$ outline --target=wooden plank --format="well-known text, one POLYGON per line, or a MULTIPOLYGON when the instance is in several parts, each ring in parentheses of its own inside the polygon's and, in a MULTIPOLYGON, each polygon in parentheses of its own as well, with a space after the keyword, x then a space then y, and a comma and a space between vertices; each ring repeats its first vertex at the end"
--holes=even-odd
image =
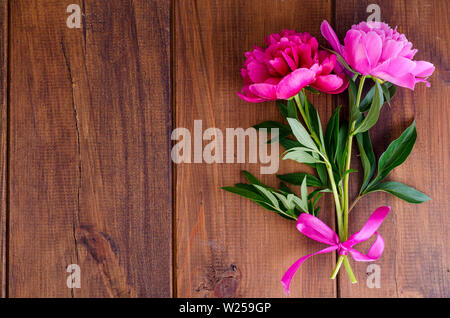
MULTIPOLYGON (((450 173, 447 167, 450 163, 448 124, 450 117, 447 107, 449 102, 448 49, 449 29, 441 27, 448 21, 449 9, 449 1, 422 1, 384 0, 375 2, 381 7, 381 19, 405 34, 419 51, 414 58, 430 61, 436 66, 436 72, 431 78, 431 89, 422 84, 417 85, 415 91, 401 88, 389 107, 384 108, 379 121, 372 134, 374 140, 376 156, 380 156, 390 142, 398 137, 415 117, 418 133, 418 140, 410 158, 390 175, 390 179, 400 181, 415 187, 431 196, 432 201, 419 205, 410 204, 386 194, 373 194, 363 199, 351 213, 351 233, 359 230, 374 209, 382 205, 391 205, 392 211, 380 230, 386 242, 385 252, 380 260, 376 262, 381 268, 381 288, 368 288, 366 284, 366 275, 367 263, 352 263, 360 284, 351 285, 346 273, 341 273, 339 290, 341 297, 450 297, 448 269, 450 259, 446 245, 449 240, 448 204, 450 200, 447 185, 450 173)), ((340 38, 343 39, 346 30, 353 24, 367 19, 366 7, 374 1, 361 1, 337 0, 336 5, 335 20, 340 38)), ((356 177, 352 181, 354 191, 361 180, 356 177)), ((352 167, 359 167, 356 159, 352 167)))
MULTIPOLYGON (((230 164, 182 163, 176 166, 176 253, 177 297, 284 297, 280 280, 284 272, 296 259, 321 247, 299 234, 293 223, 264 210, 247 200, 221 190, 220 187, 243 181, 240 170, 245 169, 259 176, 259 164, 230 164)), ((234 93, 241 88, 240 69, 244 61, 244 52, 252 49, 254 45, 263 45, 264 36, 289 28, 318 35, 320 23, 324 18, 331 18, 331 1, 285 1, 263 0, 233 1, 185 0, 175 2, 175 45, 174 50, 176 127, 188 127, 194 139, 194 120, 202 120, 203 131, 211 127, 219 128, 224 134, 227 127, 241 127, 245 129, 264 120, 280 119, 275 103, 251 104, 242 101, 234 93)), ((334 255, 328 254, 309 260, 295 276, 292 286, 292 297, 334 297, 336 293, 335 282, 329 279, 334 263, 334 255)), ((314 104, 321 104, 320 113, 324 118, 330 116, 332 109, 330 96, 313 97, 314 104)), ((333 213, 331 199, 324 202, 322 217, 333 226, 333 213)), ((282 161, 280 173, 299 171, 305 168, 282 161)), ((274 175, 263 175, 261 180, 275 186, 277 182, 274 175)))
POLYGON ((83 17, 81 29, 69 29, 66 25, 68 3, 60 1, 16 0, 11 2, 11 101, 11 208, 9 289, 11 297, 171 297, 171 229, 172 225, 171 202, 171 167, 169 154, 170 110, 170 70, 169 66, 170 18, 170 2, 161 0, 110 1, 90 0, 72 2, 81 6, 83 17), (69 289, 66 285, 68 264, 78 264, 81 269, 81 289, 69 289))
POLYGON ((6 265, 7 263, 7 202, 7 132, 8 123, 7 108, 7 93, 8 47, 8 0, 2 0, 0 3, 0 124, 1 122, 0 129, 0 298, 6 297, 7 293, 6 265))

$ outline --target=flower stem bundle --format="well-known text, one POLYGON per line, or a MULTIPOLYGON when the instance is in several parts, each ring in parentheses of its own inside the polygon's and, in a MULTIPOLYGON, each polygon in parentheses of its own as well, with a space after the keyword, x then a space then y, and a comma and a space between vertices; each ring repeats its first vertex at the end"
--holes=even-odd
POLYGON ((429 86, 427 79, 434 71, 434 67, 430 62, 413 60, 416 51, 403 34, 383 23, 377 22, 362 22, 348 30, 342 45, 328 22, 324 21, 321 26, 322 33, 333 49, 320 48, 316 39, 309 34, 286 30, 266 38, 267 49, 257 47, 252 51, 246 53, 246 60, 241 71, 245 86, 238 94, 244 101, 256 103, 275 100, 285 122, 268 121, 253 126, 257 128, 278 128, 280 133, 270 141, 280 143, 285 150, 282 156, 284 160, 292 160, 312 167, 316 173, 310 174, 300 172, 276 176, 282 181, 278 190, 265 185, 248 172, 244 171, 248 184, 238 184, 223 189, 247 198, 287 219, 297 221, 297 229, 306 236, 329 245, 328 249, 301 258, 287 271, 282 281, 287 292, 293 275, 304 260, 313 255, 337 250, 339 257, 330 278, 335 278, 343 264, 353 284, 357 281, 350 264, 349 256, 358 261, 371 261, 380 257, 384 247, 384 241, 376 231, 391 208, 385 207, 377 209, 360 232, 350 236, 348 230, 350 212, 360 199, 373 192, 381 191, 389 193, 409 203, 421 203, 430 199, 427 195, 402 183, 386 179, 391 171, 403 163, 412 151, 417 136, 415 121, 395 140, 391 143, 376 162, 369 131, 375 127, 384 104, 390 102, 399 87, 414 89, 415 84, 424 82, 429 86), (341 107, 335 108, 324 129, 318 112, 307 98, 307 94, 338 94, 348 92, 348 117, 345 121, 341 115, 341 107), (357 171, 351 168, 352 149, 356 142, 363 171, 360 189, 356 198, 349 198, 350 174, 357 171), (334 203, 337 226, 336 234, 318 219, 320 198, 328 194, 334 203), (373 235, 377 235, 377 239, 366 255, 354 250, 352 246, 358 242, 366 240, 373 235))

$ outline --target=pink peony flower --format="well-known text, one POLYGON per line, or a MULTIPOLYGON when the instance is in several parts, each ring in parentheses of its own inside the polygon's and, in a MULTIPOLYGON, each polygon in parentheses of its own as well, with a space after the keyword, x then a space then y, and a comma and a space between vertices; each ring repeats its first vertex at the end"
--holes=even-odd
POLYGON ((357 25, 353 25, 351 29, 346 33, 343 46, 341 45, 337 36, 327 21, 323 21, 321 27, 322 34, 328 41, 336 52, 343 56, 346 62, 355 70, 363 75, 369 75, 413 90, 416 82, 424 82, 429 86, 429 82, 425 80, 434 72, 435 67, 431 63, 424 61, 414 61, 412 60, 417 50, 412 48, 412 43, 408 41, 404 35, 389 27, 386 23, 378 22, 362 22, 357 25))
POLYGON ((291 30, 285 30, 278 34, 273 34, 265 39, 266 49, 255 47, 254 50, 245 54, 247 58, 241 71, 244 82, 244 86, 241 92, 237 94, 246 101, 253 103, 281 99, 288 99, 296 95, 305 87, 309 85, 318 90, 333 94, 339 93, 346 89, 348 81, 343 72, 335 73, 335 67, 341 66, 336 61, 336 56, 328 51, 318 49, 318 41, 308 33, 297 33, 291 30))

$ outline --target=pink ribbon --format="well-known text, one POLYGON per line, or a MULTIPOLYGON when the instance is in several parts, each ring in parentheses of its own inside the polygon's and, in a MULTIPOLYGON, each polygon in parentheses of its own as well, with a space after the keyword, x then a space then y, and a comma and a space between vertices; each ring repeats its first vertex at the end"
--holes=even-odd
POLYGON ((389 206, 383 206, 375 210, 361 230, 353 235, 345 242, 341 243, 337 234, 318 218, 306 213, 300 214, 296 227, 301 233, 312 239, 331 246, 317 252, 305 256, 297 260, 285 273, 281 281, 284 287, 285 293, 289 294, 289 285, 295 273, 305 260, 314 255, 328 253, 337 250, 340 255, 348 255, 349 252, 355 261, 375 261, 382 255, 384 248, 384 241, 377 231, 391 209, 389 206), (352 248, 355 244, 368 240, 373 234, 377 235, 377 239, 370 248, 366 255, 352 248))

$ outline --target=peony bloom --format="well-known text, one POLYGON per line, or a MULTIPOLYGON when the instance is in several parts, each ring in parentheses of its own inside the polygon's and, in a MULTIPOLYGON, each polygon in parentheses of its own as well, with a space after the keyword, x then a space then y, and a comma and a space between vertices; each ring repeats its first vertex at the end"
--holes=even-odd
POLYGON ((278 34, 273 34, 265 39, 266 49, 255 47, 253 51, 245 53, 246 60, 241 71, 244 82, 244 86, 241 92, 237 94, 246 101, 253 103, 281 99, 288 99, 296 95, 305 87, 309 85, 318 90, 333 94, 339 93, 346 89, 348 81, 344 73, 333 73, 336 67, 340 67, 335 55, 325 50, 318 50, 318 41, 308 33, 297 33, 291 30, 285 30, 278 34))
POLYGON ((343 47, 340 43, 335 33, 327 21, 323 21, 321 27, 322 34, 328 41, 336 52, 339 53, 352 68, 363 75, 369 75, 413 90, 416 82, 424 82, 429 86, 431 85, 426 80, 434 71, 435 67, 431 63, 424 61, 414 61, 412 60, 417 50, 412 48, 412 43, 408 41, 404 35, 389 27, 386 23, 378 22, 362 22, 353 26, 346 34, 343 47))

